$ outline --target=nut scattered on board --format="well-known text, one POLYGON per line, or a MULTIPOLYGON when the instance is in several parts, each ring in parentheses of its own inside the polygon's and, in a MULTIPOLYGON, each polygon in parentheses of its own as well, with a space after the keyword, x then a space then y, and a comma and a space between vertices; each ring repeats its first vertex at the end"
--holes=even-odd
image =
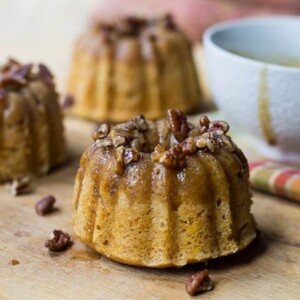
POLYGON ((53 195, 49 195, 44 197, 37 202, 35 206, 35 210, 38 215, 44 215, 49 213, 53 210, 53 206, 56 200, 54 196, 53 195))
POLYGON ((60 230, 54 230, 53 233, 53 238, 46 241, 45 246, 47 248, 51 251, 62 251, 69 247, 72 244, 71 239, 69 234, 60 230))
POLYGON ((17 196, 27 194, 31 192, 32 190, 30 186, 30 178, 28 177, 22 177, 24 178, 14 179, 12 182, 10 186, 10 191, 13 196, 17 196))
POLYGON ((9 261, 9 264, 13 266, 17 265, 21 262, 17 261, 19 260, 13 259, 9 261))
POLYGON ((192 296, 196 295, 202 292, 209 291, 213 289, 213 284, 209 276, 208 270, 206 269, 204 270, 196 273, 190 277, 186 283, 185 288, 187 293, 192 296))

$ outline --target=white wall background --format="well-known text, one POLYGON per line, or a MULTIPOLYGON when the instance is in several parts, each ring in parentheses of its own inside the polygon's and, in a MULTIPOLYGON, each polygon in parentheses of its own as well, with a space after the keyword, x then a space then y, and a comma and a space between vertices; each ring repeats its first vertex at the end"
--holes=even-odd
POLYGON ((0 0, 0 65, 10 56, 25 62, 33 61, 38 62, 43 62, 49 65, 56 77, 60 88, 64 86, 71 55, 73 42, 77 35, 84 30, 88 23, 88 17, 98 1, 96 0, 0 0))

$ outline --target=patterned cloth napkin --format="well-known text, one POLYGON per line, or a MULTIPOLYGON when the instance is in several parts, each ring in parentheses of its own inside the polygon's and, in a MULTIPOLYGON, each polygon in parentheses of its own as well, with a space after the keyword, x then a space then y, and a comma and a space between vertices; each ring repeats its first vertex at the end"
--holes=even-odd
POLYGON ((250 181, 253 188, 268 192, 295 200, 300 203, 300 168, 292 167, 268 161, 264 162, 259 162, 249 163, 250 171, 250 181))

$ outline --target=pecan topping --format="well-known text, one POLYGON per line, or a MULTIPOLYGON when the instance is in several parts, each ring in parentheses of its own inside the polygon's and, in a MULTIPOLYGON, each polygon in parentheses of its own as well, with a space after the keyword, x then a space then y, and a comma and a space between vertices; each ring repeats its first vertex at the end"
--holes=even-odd
POLYGON ((182 168, 186 166, 186 163, 185 154, 184 154, 181 146, 177 144, 172 147, 167 151, 162 152, 164 148, 160 145, 157 146, 154 151, 152 156, 152 160, 154 161, 158 161, 168 168, 182 168))
POLYGON ((67 109, 71 108, 74 104, 75 100, 74 102, 74 97, 71 95, 66 95, 66 96, 63 101, 62 106, 63 109, 67 109))
POLYGON ((53 238, 46 241, 45 246, 47 248, 52 251, 60 251, 64 250, 72 244, 71 239, 69 234, 64 232, 60 230, 54 230, 53 232, 54 236, 53 238))
POLYGON ((32 67, 34 65, 30 64, 26 64, 26 65, 21 66, 10 74, 13 74, 15 76, 20 78, 20 79, 24 78, 28 78, 29 75, 32 67))
POLYGON ((213 285, 211 280, 209 276, 208 270, 205 269, 205 270, 199 272, 191 276, 186 283, 185 287, 186 291, 189 295, 193 296, 201 292, 213 290, 213 285))
POLYGON ((94 141, 99 140, 105 138, 109 134, 110 130, 110 125, 108 123, 105 123, 101 124, 98 130, 99 131, 97 131, 92 134, 92 138, 94 141))
POLYGON ((4 99, 6 95, 6 93, 4 89, 0 88, 0 101, 4 99))
POLYGON ((129 142, 129 138, 121 135, 115 135, 112 139, 112 143, 116 149, 117 148, 120 146, 124 146, 128 145, 129 142))
POLYGON ((39 64, 38 66, 39 70, 39 74, 43 81, 50 86, 52 86, 54 85, 53 80, 53 76, 49 69, 43 64, 39 64))
POLYGON ((139 131, 146 131, 148 129, 148 125, 145 119, 144 115, 139 115, 129 120, 126 125, 129 130, 133 130, 135 129, 139 131))
POLYGON ((123 155, 124 163, 126 165, 136 162, 139 160, 139 155, 137 154, 139 154, 137 150, 133 149, 125 149, 125 151, 123 155))
POLYGON ((176 26, 172 16, 173 15, 167 14, 164 19, 164 24, 166 28, 172 30, 176 29, 176 26))
POLYGON ((169 109, 167 113, 167 118, 169 126, 178 142, 181 142, 187 137, 190 130, 185 114, 181 111, 176 109, 169 109))
POLYGON ((17 196, 27 194, 31 192, 32 191, 30 185, 30 178, 28 177, 22 177, 24 178, 14 179, 12 182, 10 187, 11 193, 13 196, 17 196))
POLYGON ((210 122, 208 117, 204 115, 202 115, 199 120, 200 130, 200 134, 202 134, 206 132, 207 132, 207 131, 209 127, 210 122))
POLYGON ((184 154, 189 155, 190 155, 196 152, 197 150, 196 144, 194 138, 188 137, 190 138, 185 139, 181 144, 182 150, 184 154))
POLYGON ((53 206, 56 200, 54 196, 50 195, 48 195, 37 202, 35 206, 36 213, 39 215, 44 215, 49 213, 53 210, 53 206))
POLYGON ((2 88, 9 89, 18 89, 22 87, 26 84, 26 80, 17 76, 13 74, 9 75, 8 74, 4 74, 1 78, 0 81, 0 85, 2 88))
POLYGON ((139 160, 141 157, 136 149, 129 149, 122 146, 121 146, 116 149, 117 173, 120 175, 124 173, 125 169, 126 166, 132 163, 139 161, 139 160))
POLYGON ((216 132, 220 134, 226 134, 229 130, 229 124, 227 122, 223 121, 214 121, 210 123, 209 126, 208 132, 216 132))
POLYGON ((96 140, 95 145, 101 148, 104 148, 112 146, 112 140, 108 138, 103 138, 105 139, 100 139, 96 140))

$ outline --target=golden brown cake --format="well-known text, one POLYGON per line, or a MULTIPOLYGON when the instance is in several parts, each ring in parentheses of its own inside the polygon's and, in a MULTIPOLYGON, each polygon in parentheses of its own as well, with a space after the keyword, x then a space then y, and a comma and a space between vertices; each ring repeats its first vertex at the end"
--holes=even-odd
POLYGON ((174 107, 186 112, 196 111, 199 106, 201 98, 198 81, 191 52, 191 47, 185 36, 177 29, 171 18, 167 17, 154 20, 149 20, 134 18, 129 18, 119 21, 114 24, 98 24, 80 38, 76 43, 70 75, 68 89, 75 98, 75 104, 73 108, 73 113, 78 116, 97 121, 105 121, 120 122, 125 121, 137 114, 144 114, 147 118, 154 119, 163 117, 169 107, 174 107))
POLYGON ((46 173, 52 168, 62 163, 65 158, 65 142, 63 134, 62 116, 58 101, 58 94, 56 93, 52 75, 45 65, 41 64, 37 65, 28 64, 24 65, 14 60, 10 59, 1 69, 0 76, 0 182, 18 178, 33 174, 37 175, 46 173))
POLYGON ((256 236, 254 219, 250 213, 251 197, 249 186, 249 173, 247 161, 243 154, 226 134, 229 128, 228 123, 219 121, 210 122, 206 116, 201 117, 199 126, 195 127, 188 123, 184 114, 177 110, 169 110, 167 119, 156 121, 146 121, 143 116, 134 118, 128 122, 112 127, 104 123, 93 136, 95 141, 83 154, 76 179, 74 201, 74 215, 75 233, 82 241, 100 253, 114 260, 131 265, 154 267, 183 266, 189 263, 204 261, 236 252, 246 247, 256 236))

